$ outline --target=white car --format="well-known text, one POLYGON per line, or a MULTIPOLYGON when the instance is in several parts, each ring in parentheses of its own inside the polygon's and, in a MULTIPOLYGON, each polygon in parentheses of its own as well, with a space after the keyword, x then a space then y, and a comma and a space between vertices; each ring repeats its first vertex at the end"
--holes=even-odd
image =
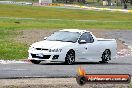
POLYGON ((28 58, 31 62, 35 64, 39 64, 42 61, 59 61, 64 62, 67 64, 72 64, 76 61, 77 62, 86 62, 90 61, 95 62, 100 62, 104 63, 107 62, 113 58, 117 57, 116 56, 117 48, 117 44, 115 39, 109 39, 97 38, 90 32, 85 30, 71 29, 66 29, 62 30, 55 32, 48 37, 44 40, 39 42, 34 43, 30 46, 28 51, 29 55, 28 58))

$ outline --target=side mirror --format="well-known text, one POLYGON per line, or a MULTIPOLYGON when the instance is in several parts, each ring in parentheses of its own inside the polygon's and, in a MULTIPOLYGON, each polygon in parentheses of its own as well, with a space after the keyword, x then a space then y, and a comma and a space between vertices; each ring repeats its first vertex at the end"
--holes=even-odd
POLYGON ((48 37, 44 37, 44 40, 48 39, 46 38, 48 37))
POLYGON ((84 44, 87 43, 86 40, 80 40, 79 42, 80 44, 84 44))

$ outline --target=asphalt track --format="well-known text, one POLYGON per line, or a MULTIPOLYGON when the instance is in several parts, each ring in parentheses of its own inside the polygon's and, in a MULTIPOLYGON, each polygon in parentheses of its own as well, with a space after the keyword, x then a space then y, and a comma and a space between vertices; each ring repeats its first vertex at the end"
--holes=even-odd
POLYGON ((88 74, 128 74, 132 75, 132 60, 131 56, 126 56, 128 57, 121 57, 113 60, 108 63, 104 64, 97 63, 93 62, 89 62, 81 63, 83 62, 78 62, 73 65, 65 65, 62 63, 41 63, 40 65, 36 65, 29 63, 24 63, 8 64, 0 64, 0 78, 25 78, 46 77, 74 77, 76 76, 78 67, 81 66, 85 69, 88 74))
MULTIPOLYGON (((16 63, 4 64, 0 64, 0 78, 8 78, 6 79, 13 78, 25 78, 46 77, 75 77, 77 73, 77 70, 80 65, 86 70, 87 74, 128 74, 132 75, 132 55, 128 56, 119 57, 110 61, 109 63, 103 64, 92 62, 87 62, 81 63, 83 62, 78 62, 73 65, 65 65, 62 63, 48 63, 42 62, 41 64, 37 65, 36 65, 29 63, 16 63)), ((128 45, 132 45, 132 31, 123 31, 117 30, 119 31, 114 31, 107 34, 113 37, 113 38, 117 38, 125 41, 128 45)))

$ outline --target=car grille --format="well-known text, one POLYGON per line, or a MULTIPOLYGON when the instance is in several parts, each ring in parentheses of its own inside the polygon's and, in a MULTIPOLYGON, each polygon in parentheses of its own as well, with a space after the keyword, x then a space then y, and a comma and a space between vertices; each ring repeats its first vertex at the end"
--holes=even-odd
POLYGON ((49 59, 51 55, 43 55, 43 57, 38 56, 35 54, 31 54, 32 58, 36 58, 43 59, 49 59))
POLYGON ((38 50, 47 50, 49 49, 37 48, 35 49, 38 50))

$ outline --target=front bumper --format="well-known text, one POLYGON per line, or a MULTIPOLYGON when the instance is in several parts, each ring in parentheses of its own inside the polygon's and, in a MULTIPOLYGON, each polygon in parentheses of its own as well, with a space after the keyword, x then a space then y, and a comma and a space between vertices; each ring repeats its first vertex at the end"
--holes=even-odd
POLYGON ((47 61, 65 61, 64 57, 65 59, 65 55, 61 52, 51 52, 45 51, 41 51, 35 50, 37 51, 30 51, 29 49, 28 54, 29 54, 28 57, 29 60, 34 60, 47 61))

